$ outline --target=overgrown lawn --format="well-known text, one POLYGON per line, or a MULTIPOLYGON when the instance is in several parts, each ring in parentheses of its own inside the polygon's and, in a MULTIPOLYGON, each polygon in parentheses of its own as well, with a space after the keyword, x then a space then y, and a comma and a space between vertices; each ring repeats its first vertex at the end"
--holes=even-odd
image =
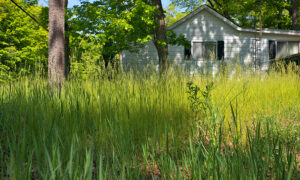
POLYGON ((199 179, 295 179, 299 178, 300 128, 300 77, 296 72, 281 73, 275 72, 227 76, 219 75, 214 77, 199 75, 186 75, 171 71, 162 76, 154 73, 123 73, 110 78, 102 77, 82 81, 73 79, 58 87, 49 86, 46 80, 39 78, 24 78, 17 81, 0 85, 0 177, 15 179, 96 179, 199 179))

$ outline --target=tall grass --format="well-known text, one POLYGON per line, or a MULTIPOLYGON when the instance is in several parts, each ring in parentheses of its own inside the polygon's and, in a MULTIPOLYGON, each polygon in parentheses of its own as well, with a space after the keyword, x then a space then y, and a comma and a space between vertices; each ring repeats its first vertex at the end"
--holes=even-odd
POLYGON ((64 83, 62 87, 50 87, 46 80, 38 78, 25 78, 13 83, 8 83, 0 85, 0 179, 119 179, 199 179, 288 179, 299 178, 300 87, 299 74, 293 72, 279 73, 235 75, 231 78, 221 75, 215 77, 182 75, 178 72, 171 71, 163 76, 152 73, 126 73, 82 81, 74 79, 64 83))

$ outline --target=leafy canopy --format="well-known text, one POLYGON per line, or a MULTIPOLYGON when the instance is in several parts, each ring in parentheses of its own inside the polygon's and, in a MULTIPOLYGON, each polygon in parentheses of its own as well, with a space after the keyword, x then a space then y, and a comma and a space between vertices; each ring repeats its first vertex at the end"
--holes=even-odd
POLYGON ((72 14, 74 18, 71 21, 72 29, 77 32, 78 35, 87 37, 94 41, 96 41, 104 46, 103 52, 103 56, 113 56, 117 53, 123 50, 127 50, 134 51, 136 47, 139 47, 143 44, 151 40, 151 34, 153 33, 155 24, 154 25, 155 8, 150 4, 142 0, 100 0, 92 2, 85 1, 81 2, 81 6, 75 6, 72 14))
MULTIPOLYGON (((205 0, 171 0, 177 6, 186 9, 186 12, 190 12, 199 7, 205 3, 212 8, 225 17, 242 27, 251 27, 251 28, 259 26, 260 4, 261 0, 205 0)), ((292 0, 262 0, 262 24, 264 28, 290 29, 292 22, 292 0)), ((300 3, 297 5, 300 6, 300 3)), ((299 27, 300 29, 300 22, 299 27)))
MULTIPOLYGON (((13 4, 9 1, 4 0, 0 0, 0 82, 9 79, 14 78, 22 74, 28 74, 38 70, 43 70, 46 66, 47 62, 48 40, 48 32, 38 25, 28 16, 13 4)), ((30 1, 24 2, 20 0, 16 0, 17 3, 22 6, 25 10, 29 12, 34 16, 40 19, 43 8, 40 6, 28 4, 30 1)))

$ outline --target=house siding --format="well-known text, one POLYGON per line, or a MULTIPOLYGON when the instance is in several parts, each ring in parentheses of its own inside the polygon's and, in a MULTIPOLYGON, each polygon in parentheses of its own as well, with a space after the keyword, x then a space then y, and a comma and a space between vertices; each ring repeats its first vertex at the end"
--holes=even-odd
MULTIPOLYGON (((172 30, 178 35, 182 34, 193 44, 193 42, 211 42, 224 41, 224 57, 225 61, 240 61, 243 66, 255 62, 255 38, 258 38, 258 34, 251 32, 241 32, 235 29, 205 9, 176 27, 172 30)), ((152 61, 156 66, 158 63, 158 57, 156 49, 153 42, 148 42, 144 48, 140 49, 138 53, 130 53, 126 50, 124 53, 123 59, 125 66, 140 65, 147 65, 152 61)), ((180 46, 175 46, 169 45, 169 56, 171 64, 179 64, 189 69, 202 67, 203 66, 215 69, 220 66, 220 61, 206 61, 184 60, 184 47, 180 46)), ((261 59, 260 64, 264 69, 263 65, 269 61, 269 40, 282 41, 300 41, 300 36, 267 34, 263 34, 261 45, 261 59)))

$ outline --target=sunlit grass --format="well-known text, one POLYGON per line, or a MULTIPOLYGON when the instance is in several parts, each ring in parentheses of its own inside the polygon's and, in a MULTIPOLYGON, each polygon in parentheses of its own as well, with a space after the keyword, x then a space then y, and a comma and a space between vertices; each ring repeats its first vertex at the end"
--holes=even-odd
POLYGON ((225 179, 256 178, 284 178, 299 177, 296 154, 299 153, 300 111, 300 75, 294 72, 282 73, 274 72, 228 76, 220 75, 214 77, 199 75, 183 75, 175 71, 162 75, 151 73, 124 73, 107 78, 103 77, 83 81, 72 79, 64 83, 62 87, 49 86, 46 80, 39 78, 25 78, 15 82, 0 85, 0 139, 1 143, 0 156, 0 166, 1 178, 8 177, 15 179, 25 178, 52 179, 120 179, 134 179, 152 177, 188 179, 203 178, 225 179), (204 91, 205 86, 212 82, 211 99, 203 99, 200 94, 198 98, 209 104, 206 112, 196 113, 191 107, 187 85, 189 81, 204 91))

